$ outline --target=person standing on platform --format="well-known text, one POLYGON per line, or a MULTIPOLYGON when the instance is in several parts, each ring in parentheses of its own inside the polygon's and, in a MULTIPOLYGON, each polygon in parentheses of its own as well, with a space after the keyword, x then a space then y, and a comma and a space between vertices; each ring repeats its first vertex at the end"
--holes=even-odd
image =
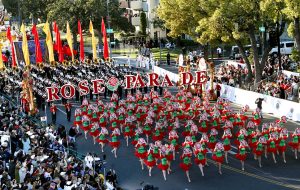
POLYGON ((257 98, 255 102, 256 105, 257 103, 257 108, 259 109, 261 118, 263 118, 262 113, 262 103, 264 100, 264 98, 257 98))
POLYGON ((50 109, 50 111, 52 115, 52 123, 55 124, 56 124, 56 116, 57 108, 52 102, 50 109))
POLYGON ((68 99, 67 102, 65 105, 66 112, 67 114, 67 118, 68 122, 70 122, 71 116, 71 110, 72 106, 70 102, 69 101, 68 99))
POLYGON ((219 83, 217 83, 216 88, 217 95, 216 93, 218 99, 220 97, 221 87, 219 83))

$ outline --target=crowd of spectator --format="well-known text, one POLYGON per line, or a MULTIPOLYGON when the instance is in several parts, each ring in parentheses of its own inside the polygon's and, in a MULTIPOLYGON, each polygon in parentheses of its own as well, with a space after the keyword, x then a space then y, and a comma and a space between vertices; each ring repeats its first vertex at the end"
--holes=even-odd
POLYGON ((274 81, 264 81, 260 83, 255 91, 261 93, 279 98, 284 99, 286 99, 294 101, 299 101, 299 77, 295 76, 289 76, 282 73, 279 75, 277 75, 274 81))
MULTIPOLYGON (((80 158, 69 152, 68 135, 72 135, 72 127, 69 133, 64 126, 55 127, 50 125, 41 128, 40 124, 35 123, 27 116, 21 113, 20 109, 11 105, 6 99, 0 96, 0 135, 1 139, 0 156, 0 189, 5 190, 16 189, 37 190, 41 190, 45 189, 50 190, 104 189, 104 170, 105 156, 100 159, 91 154, 87 154, 84 158, 80 158)), ((116 175, 114 171, 107 172, 107 181, 111 182, 111 187, 116 186, 116 175)))
MULTIPOLYGON (((242 67, 241 64, 233 65, 221 65, 217 70, 216 76, 216 80, 220 83, 239 88, 243 87, 248 90, 252 90, 256 92, 272 96, 283 99, 294 101, 299 101, 299 82, 300 78, 297 76, 289 76, 281 72, 278 75, 278 64, 274 58, 270 56, 267 61, 262 73, 262 81, 257 84, 259 85, 251 85, 251 89, 245 86, 246 82, 246 78, 248 71, 247 67, 242 67)), ((282 66, 284 70, 290 63, 288 56, 282 56, 282 66)), ((254 67, 252 71, 254 74, 254 67)))
POLYGON ((239 64, 236 68, 234 65, 223 65, 219 67, 216 74, 216 78, 220 83, 235 87, 240 88, 245 82, 248 71, 246 68, 242 68, 239 64))

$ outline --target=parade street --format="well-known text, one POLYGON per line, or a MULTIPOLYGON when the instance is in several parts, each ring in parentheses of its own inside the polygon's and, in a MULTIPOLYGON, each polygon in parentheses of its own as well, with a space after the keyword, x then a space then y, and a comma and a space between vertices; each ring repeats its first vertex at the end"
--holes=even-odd
MULTIPOLYGON (((134 155, 134 147, 130 144, 128 148, 124 139, 121 140, 121 145, 118 151, 118 158, 114 158, 109 145, 104 148, 105 152, 101 153, 100 145, 94 144, 90 135, 86 140, 82 134, 76 139, 77 149, 79 153, 85 154, 89 152, 94 153, 100 157, 106 154, 107 163, 105 167, 106 171, 110 169, 115 169, 119 177, 119 185, 128 190, 133 190, 140 189, 147 184, 153 185, 159 189, 186 190, 194 190, 203 189, 207 190, 226 189, 241 189, 250 190, 255 189, 259 190, 270 189, 274 190, 293 189, 300 189, 299 172, 294 172, 300 170, 299 160, 296 161, 291 150, 287 151, 287 164, 283 163, 282 156, 277 156, 277 164, 274 163, 270 155, 266 158, 262 155, 262 163, 263 167, 259 168, 257 161, 253 159, 253 155, 250 153, 245 163, 245 171, 242 171, 240 161, 235 158, 235 154, 239 151, 236 146, 232 144, 232 149, 229 153, 229 164, 223 164, 223 174, 219 175, 215 163, 211 158, 211 152, 208 153, 209 166, 204 167, 205 176, 203 178, 197 165, 193 165, 190 171, 191 183, 188 182, 185 175, 179 167, 178 161, 180 156, 179 151, 176 155, 177 159, 171 167, 172 171, 167 177, 167 181, 163 180, 161 171, 155 168, 152 173, 152 177, 149 177, 146 169, 142 171, 139 161, 134 155)), ((67 122, 64 106, 58 106, 57 125, 61 124, 69 128, 74 120, 73 116, 71 122, 67 122)), ((300 124, 289 120, 285 125, 291 134, 300 124)), ((271 122, 279 119, 265 113, 263 122, 271 122)), ((74 103, 74 108, 72 114, 74 117, 74 109, 81 106, 79 103, 74 103)), ((235 111, 242 108, 240 106, 231 104, 235 111)), ((48 121, 51 122, 51 115, 48 111, 48 121)), ((175 93, 176 89, 169 89, 175 93)), ((121 59, 120 61, 126 62, 121 59)))
MULTIPOLYGON (((204 168, 205 176, 202 178, 199 168, 195 165, 192 166, 190 174, 192 182, 188 183, 184 174, 178 166, 178 159, 174 163, 172 168, 173 172, 167 176, 167 182, 163 181, 161 171, 157 169, 153 170, 152 177, 149 177, 146 169, 142 171, 139 161, 134 155, 134 149, 131 144, 127 148, 125 141, 122 139, 120 148, 118 150, 118 158, 116 159, 111 152, 111 148, 108 146, 105 147, 105 152, 108 162, 105 169, 116 169, 120 179, 119 182, 121 186, 128 190, 135 190, 140 188, 146 184, 151 184, 160 189, 191 190, 205 189, 210 190, 223 189, 225 185, 227 189, 237 189, 242 188, 246 190, 250 190, 255 189, 259 190, 270 189, 274 190, 293 189, 300 189, 299 173, 294 171, 300 171, 299 160, 295 160, 295 159, 290 151, 288 151, 286 164, 284 164, 281 157, 279 157, 277 164, 274 164, 270 155, 267 161, 263 156, 262 160, 263 168, 259 168, 257 161, 255 161, 251 155, 245 162, 245 171, 242 171, 240 167, 240 161, 234 157, 237 151, 237 147, 234 147, 230 153, 229 165, 225 164, 222 167, 224 168, 223 175, 219 175, 217 168, 212 160, 209 159, 210 166, 204 168)), ((99 157, 103 156, 99 144, 94 145, 92 138, 88 136, 87 141, 82 134, 81 136, 76 139, 78 152, 85 154, 88 152, 96 153, 99 157)), ((57 124, 61 124, 69 128, 72 122, 67 122, 63 106, 60 106, 57 118, 57 124)), ((293 131, 300 124, 289 121, 286 125, 289 131, 293 131)), ((263 121, 268 122, 278 119, 266 114, 265 113, 263 121)), ((239 109, 240 107, 234 105, 234 108, 239 109)), ((48 114, 49 121, 51 119, 50 113, 48 114)), ((178 153, 176 156, 180 156, 178 153)))
POLYGON ((0 190, 300 190, 300 0, 130 0, 0 0, 0 125, 0 190))

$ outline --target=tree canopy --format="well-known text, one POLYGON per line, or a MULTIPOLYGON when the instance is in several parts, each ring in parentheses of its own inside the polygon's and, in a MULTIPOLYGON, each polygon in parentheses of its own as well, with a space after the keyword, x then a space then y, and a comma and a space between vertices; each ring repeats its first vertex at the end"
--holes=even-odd
POLYGON ((28 19, 30 18, 36 21, 37 18, 44 20, 47 18, 47 13, 48 13, 45 8, 46 7, 49 5, 54 3, 56 1, 54 0, 21 0, 23 1, 17 0, 2 0, 2 2, 7 11, 11 13, 13 17, 18 17, 20 12, 21 19, 28 19), (20 7, 20 11, 19 13, 19 9, 20 7))
MULTIPOLYGON (((12 13, 13 16, 18 16, 18 1, 20 4, 20 11, 23 18, 30 18, 41 19, 43 23, 47 20, 52 21, 56 21, 61 29, 65 29, 66 22, 69 21, 71 29, 74 34, 77 30, 77 21, 81 20, 83 28, 88 28, 89 20, 92 20, 95 26, 94 28, 100 30, 102 17, 106 20, 106 23, 108 23, 107 14, 107 0, 21 0, 23 1, 15 0, 2 0, 3 3, 8 12, 12 13)), ((125 9, 120 9, 118 1, 110 1, 108 8, 110 16, 110 25, 115 31, 133 32, 134 28, 129 22, 127 18, 123 17, 125 9)))
POLYGON ((282 26, 275 25, 275 15, 277 15, 277 8, 282 8, 280 4, 281 0, 276 0, 277 3, 272 4, 268 9, 264 9, 270 0, 188 0, 176 0, 172 1, 166 0, 161 0, 160 5, 157 12, 160 18, 165 21, 166 27, 172 31, 168 34, 174 37, 184 33, 189 35, 202 44, 220 42, 233 42, 239 47, 248 69, 248 77, 249 81, 253 77, 253 73, 251 71, 251 64, 244 50, 245 41, 250 41, 253 54, 253 60, 255 68, 255 81, 258 82, 262 79, 262 72, 271 47, 269 43, 263 35, 263 40, 260 40, 261 45, 263 45, 265 51, 263 52, 262 59, 259 58, 259 54, 257 46, 259 33, 259 26, 264 25, 267 32, 274 30, 278 27, 282 30, 282 26))

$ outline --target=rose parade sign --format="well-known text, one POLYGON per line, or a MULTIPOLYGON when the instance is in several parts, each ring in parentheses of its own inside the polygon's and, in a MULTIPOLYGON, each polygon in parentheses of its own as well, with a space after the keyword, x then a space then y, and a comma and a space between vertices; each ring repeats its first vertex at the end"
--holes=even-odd
MULTIPOLYGON (((103 79, 97 79, 89 81, 85 80, 81 81, 76 85, 72 84, 65 84, 60 87, 54 85, 50 87, 46 87, 47 101, 49 102, 59 100, 62 98, 67 99, 72 99, 75 95, 76 88, 79 92, 80 96, 84 96, 90 94, 90 93, 95 94, 100 94, 105 92, 105 85, 109 91, 116 91, 121 84, 124 89, 140 88, 147 87, 145 86, 152 87, 172 87, 177 85, 173 82, 172 82, 167 74, 164 75, 162 80, 159 80, 159 75, 156 73, 148 73, 146 82, 140 74, 134 75, 125 75, 124 80, 120 81, 115 77, 111 77, 106 81, 103 79)), ((194 76, 189 72, 185 72, 181 73, 182 79, 182 85, 199 85, 205 83, 207 80, 206 72, 202 71, 196 71, 194 76)))

